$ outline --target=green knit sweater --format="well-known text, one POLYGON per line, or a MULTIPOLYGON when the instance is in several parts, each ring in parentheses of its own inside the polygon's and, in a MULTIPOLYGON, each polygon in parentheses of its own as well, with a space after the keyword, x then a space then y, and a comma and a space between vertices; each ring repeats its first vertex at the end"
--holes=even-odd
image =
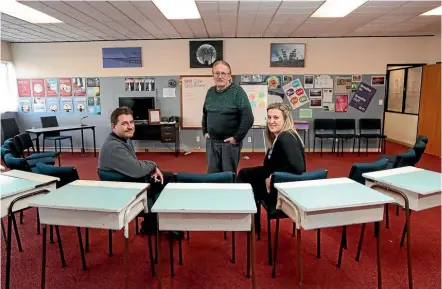
POLYGON ((211 139, 216 140, 223 140, 230 137, 234 137, 237 142, 241 142, 253 124, 254 119, 249 100, 246 93, 239 85, 233 83, 225 89, 220 91, 217 91, 215 86, 210 88, 207 93, 203 109, 203 116, 202 123, 203 135, 208 133, 211 139))

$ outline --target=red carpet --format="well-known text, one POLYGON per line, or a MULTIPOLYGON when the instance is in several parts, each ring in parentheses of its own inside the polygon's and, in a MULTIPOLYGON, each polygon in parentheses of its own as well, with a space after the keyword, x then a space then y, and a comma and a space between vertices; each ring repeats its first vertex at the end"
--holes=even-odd
MULTIPOLYGON (((231 264, 231 239, 223 240, 223 232, 192 232, 190 241, 183 241, 183 266, 178 265, 178 247, 175 243, 175 278, 170 278, 168 243, 163 237, 162 248, 163 288, 203 289, 228 288, 251 288, 251 281, 245 277, 246 267, 246 233, 237 234, 237 247, 236 264, 231 264)), ((354 261, 361 225, 348 226, 348 250, 344 250, 341 269, 336 268, 341 228, 321 229, 321 259, 316 259, 316 233, 312 231, 302 231, 304 288, 377 288, 376 261, 376 245, 372 225, 367 226, 360 262, 354 261)), ((107 231, 92 229, 90 237, 90 252, 86 254, 88 270, 82 271, 81 261, 75 228, 60 227, 67 267, 61 268, 57 244, 48 244, 47 259, 46 288, 57 289, 82 288, 86 289, 105 288, 114 289, 123 287, 123 232, 114 232, 114 256, 108 258, 107 231)), ((412 213, 411 221, 414 288, 441 288, 441 208, 412 213)), ((257 279, 257 288, 298 288, 296 241, 291 235, 291 221, 281 220, 276 280, 271 278, 271 266, 267 265, 267 232, 265 214, 263 214, 262 227, 262 240, 256 241, 257 279)), ((39 288, 41 269, 41 236, 36 235, 35 210, 28 210, 19 229, 24 251, 19 253, 13 236, 11 288, 18 289, 39 288)), ((395 206, 390 206, 390 229, 385 229, 385 222, 381 227, 383 288, 408 288, 407 273, 406 245, 400 249, 399 244, 405 216, 402 210, 400 216, 393 214, 395 206)), ((156 278, 151 277, 146 236, 136 235, 132 229, 130 253, 130 288, 156 288, 156 278)), ((358 158, 355 154, 346 153, 344 157, 337 157, 333 154, 307 155, 307 170, 325 168, 329 170, 329 177, 347 177, 351 166, 354 162, 369 162, 379 159, 379 154, 362 155, 358 158)), ((155 160, 164 170, 195 172, 206 172, 205 154, 197 153, 176 158, 170 153, 142 153, 139 158, 155 160)), ((87 155, 63 153, 62 166, 76 165, 82 179, 97 179, 97 161, 91 153, 87 155)), ((417 166, 440 172, 440 159, 425 154, 417 166)), ((241 161, 241 167, 258 165, 262 163, 263 153, 242 153, 251 159, 241 161)), ((4 285, 6 252, 2 239, 2 289, 4 285)), ((387 152, 392 153, 403 151, 403 147, 389 143, 387 152)))

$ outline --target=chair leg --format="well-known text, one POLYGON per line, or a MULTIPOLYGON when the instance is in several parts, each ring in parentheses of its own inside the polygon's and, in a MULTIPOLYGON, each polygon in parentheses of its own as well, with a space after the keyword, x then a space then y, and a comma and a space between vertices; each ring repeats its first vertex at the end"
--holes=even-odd
POLYGON ((186 239, 189 240, 190 240, 190 233, 188 230, 186 233, 186 239))
MULTIPOLYGON (((407 223, 405 222, 401 238, 400 247, 403 247, 405 238, 407 231, 407 223)), ((411 209, 409 214, 410 214, 411 217, 411 209)))
POLYGON ((296 233, 296 224, 297 223, 293 222, 292 229, 292 237, 294 237, 296 233))
POLYGON ((112 230, 110 230, 108 231, 108 235, 109 251, 109 256, 113 256, 112 236, 112 230))
POLYGON ((37 216, 37 223, 36 221, 37 225, 37 235, 40 235, 40 221, 39 216, 38 209, 36 210, 37 216))
POLYGON ((341 239, 339 251, 339 253, 337 267, 340 268, 341 266, 342 255, 345 244, 346 228, 346 226, 343 226, 343 229, 341 239))
POLYGON ((272 250, 271 239, 271 221, 269 217, 269 214, 267 214, 267 221, 268 229, 267 227, 268 235, 268 264, 271 265, 272 265, 272 255, 271 248, 272 250))
POLYGON ((366 138, 366 156, 368 156, 368 138, 366 138))
POLYGON ((228 232, 224 231, 224 240, 227 240, 227 233, 228 232))
POLYGON ((178 242, 179 248, 179 265, 183 265, 182 250, 182 238, 179 238, 178 242))
POLYGON ((20 211, 19 215, 20 213, 20 224, 23 224, 23 215, 24 217, 23 211, 20 211))
POLYGON ((388 204, 385 204, 385 214, 386 224, 386 228, 389 229, 389 208, 388 204))
POLYGON ((19 234, 17 225, 15 217, 15 215, 13 212, 11 215, 12 219, 13 227, 14 225, 14 230, 16 238, 19 251, 21 252, 23 251, 21 243, 20 235, 19 234))
POLYGON ((173 237, 171 231, 169 234, 169 242, 170 260, 170 271, 171 277, 174 277, 174 265, 173 248, 173 237))
POLYGON ((136 233, 137 236, 139 234, 139 230, 138 217, 135 217, 135 225, 136 229, 135 227, 136 233))
POLYGON ((60 155, 57 156, 58 160, 58 164, 60 168, 61 166, 61 160, 60 155))
POLYGON ((365 225, 367 224, 363 223, 362 225, 360 237, 358 244, 357 254, 355 260, 358 261, 359 261, 360 257, 360 254, 363 240, 365 228, 365 225))
POLYGON ((396 208, 396 215, 399 216, 399 205, 397 205, 396 208))
POLYGON ((232 238, 232 262, 231 260, 232 264, 235 264, 235 252, 236 254, 235 250, 236 252, 235 247, 235 232, 233 231, 231 232, 232 238))
MULTIPOLYGON (((336 153, 338 157, 339 155, 339 149, 340 145, 339 147, 340 143, 341 143, 344 141, 338 138, 337 141, 337 146, 336 153)), ((333 141, 334 142, 335 142, 334 138, 333 141)))
POLYGON ((63 248, 61 239, 60 235, 59 228, 58 226, 55 226, 56 235, 57 237, 57 241, 59 249, 61 261, 62 267, 66 267, 66 263, 65 261, 63 248))
POLYGON ((5 245, 5 249, 7 249, 7 237, 3 221, 1 218, 1 224, 2 234, 4 241, 5 245))
POLYGON ((316 137, 314 137, 313 149, 313 153, 315 153, 315 143, 316 137))
POLYGON ((60 139, 59 141, 59 148, 60 154, 62 152, 61 141, 60 139))
POLYGON ((148 234, 148 241, 149 257, 151 265, 151 271, 152 277, 155 277, 155 269, 153 252, 152 245, 151 234, 148 234))
POLYGON ((320 229, 317 229, 317 259, 320 259, 321 253, 320 238, 321 233, 320 229))
POLYGON ((83 242, 81 234, 81 228, 79 227, 77 227, 77 233, 79 244, 82 261, 82 264, 83 270, 87 270, 87 268, 85 256, 84 251, 83 242))
POLYGON ((275 278, 276 276, 276 268, 277 250, 278 244, 279 226, 279 220, 280 222, 279 216, 276 220, 275 238, 274 252, 273 259, 273 265, 272 274, 272 278, 275 278))
POLYGON ((356 138, 353 138, 353 140, 352 153, 353 153, 355 149, 355 144, 356 138))
POLYGON ((50 225, 50 243, 54 244, 52 243, 54 243, 54 239, 53 236, 54 238, 53 233, 53 225, 50 225))
POLYGON ((71 136, 70 140, 71 146, 71 152, 73 156, 73 141, 71 136))
POLYGON ((321 149, 320 154, 322 158, 322 152, 323 144, 323 140, 321 137, 321 149))
POLYGON ((43 144, 42 149, 44 153, 45 151, 45 140, 43 137, 43 144))
POLYGON ((255 231, 256 231, 258 236, 258 240, 261 240, 261 206, 258 202, 257 205, 257 212, 254 216, 255 220, 254 226, 255 224, 255 231))

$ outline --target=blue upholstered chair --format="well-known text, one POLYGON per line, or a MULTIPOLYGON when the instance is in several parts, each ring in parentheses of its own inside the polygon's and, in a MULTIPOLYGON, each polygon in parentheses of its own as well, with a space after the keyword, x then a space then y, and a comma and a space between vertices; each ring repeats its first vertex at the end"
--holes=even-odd
MULTIPOLYGON (((33 158, 23 157, 22 153, 18 147, 16 142, 12 140, 13 141, 8 141, 6 145, 10 152, 15 158, 19 158, 24 159, 32 169, 37 163, 42 162, 46 164, 53 165, 55 164, 53 157, 49 157, 33 158)), ((4 143, 3 148, 5 145, 4 143)))
POLYGON ((11 153, 6 153, 6 154, 3 158, 4 161, 7 167, 12 170, 20 170, 30 172, 36 172, 36 168, 35 167, 31 168, 29 164, 25 159, 19 158, 14 157, 11 153))
POLYGON ((29 134, 30 133, 21 133, 23 134, 19 134, 14 137, 14 141, 19 152, 21 157, 22 157, 28 160, 34 159, 49 158, 58 158, 58 163, 61 167, 60 152, 52 152, 36 153, 34 147, 32 140, 29 134), (27 150, 29 156, 25 156, 24 151, 27 150), (32 150, 32 155, 30 152, 31 148, 32 150))
MULTIPOLYGON (((140 182, 145 183, 147 180, 144 178, 135 179, 127 176, 115 171, 107 171, 98 169, 98 174, 100 181, 123 182, 140 182)), ((155 276, 155 272, 152 245, 151 234, 148 234, 148 240, 149 252, 151 264, 151 272, 153 278, 155 276)), ((108 230, 109 250, 109 256, 113 256, 112 247, 112 230, 108 230)), ((149 212, 150 212, 154 202, 154 197, 156 200, 156 196, 148 196, 148 208, 149 212)), ((142 211, 135 219, 136 229, 136 234, 139 234, 139 230, 138 217, 145 215, 142 211)), ((86 230, 86 234, 88 234, 88 230, 86 230)), ((157 255, 155 259, 157 261, 157 255)))
MULTIPOLYGON (((268 236, 268 259, 269 265, 272 265, 271 226, 271 220, 276 218, 275 243, 273 261, 272 277, 275 278, 276 274, 276 260, 279 230, 279 219, 288 217, 280 210, 276 210, 276 202, 275 202, 271 204, 267 204, 264 200, 260 200, 260 203, 264 208, 267 212, 268 236)), ((275 200, 276 201, 277 193, 276 189, 274 187, 274 183, 294 182, 312 180, 327 179, 328 171, 324 169, 320 169, 314 171, 308 172, 298 175, 282 172, 276 172, 273 174, 271 179, 272 189, 270 194, 274 194, 275 200)), ((320 258, 320 231, 318 228, 317 233, 317 258, 320 258)), ((293 223, 293 236, 295 231, 295 223, 293 223)), ((260 212, 260 206, 258 206, 258 212, 260 212)))

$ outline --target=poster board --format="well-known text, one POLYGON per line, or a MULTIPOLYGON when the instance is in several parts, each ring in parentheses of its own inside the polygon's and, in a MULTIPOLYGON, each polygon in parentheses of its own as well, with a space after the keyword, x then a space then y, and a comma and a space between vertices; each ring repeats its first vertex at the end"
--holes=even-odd
POLYGON ((181 93, 180 97, 181 105, 181 116, 182 120, 181 125, 183 129, 201 129, 202 118, 203 114, 203 107, 207 91, 210 87, 214 86, 213 76, 209 75, 202 75, 198 76, 180 76, 181 93))
POLYGON ((254 124, 252 125, 259 126, 266 126, 267 110, 268 87, 266 84, 262 85, 261 83, 256 85, 241 85, 248 97, 251 106, 254 119, 254 124))

